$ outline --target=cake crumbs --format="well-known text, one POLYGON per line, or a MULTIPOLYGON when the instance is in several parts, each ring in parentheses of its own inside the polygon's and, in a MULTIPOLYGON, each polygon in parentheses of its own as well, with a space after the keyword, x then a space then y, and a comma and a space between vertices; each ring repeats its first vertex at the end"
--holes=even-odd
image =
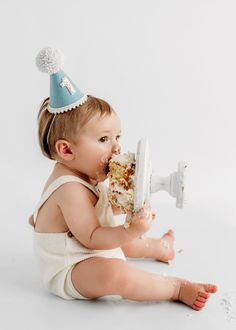
POLYGON ((229 293, 225 293, 222 298, 221 297, 220 303, 227 316, 227 320, 230 321, 236 321, 236 292, 233 292, 229 293))

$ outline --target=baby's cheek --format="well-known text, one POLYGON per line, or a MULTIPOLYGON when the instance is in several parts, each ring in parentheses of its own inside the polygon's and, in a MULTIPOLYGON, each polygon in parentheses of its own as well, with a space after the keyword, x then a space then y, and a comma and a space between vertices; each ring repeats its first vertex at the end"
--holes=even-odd
POLYGON ((100 158, 99 162, 100 166, 102 166, 107 165, 109 160, 109 156, 106 154, 104 154, 100 156, 100 158))
POLYGON ((95 177, 99 180, 104 180, 104 175, 106 175, 106 166, 104 160, 105 159, 101 159, 99 160, 98 160, 96 164, 94 162, 95 170, 95 177))

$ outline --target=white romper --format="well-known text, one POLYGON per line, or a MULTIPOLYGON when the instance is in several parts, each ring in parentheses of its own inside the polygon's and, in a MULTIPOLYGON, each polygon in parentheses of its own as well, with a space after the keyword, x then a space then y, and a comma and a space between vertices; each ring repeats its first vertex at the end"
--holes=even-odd
MULTIPOLYGON (((34 244, 34 250, 38 260, 44 284, 49 291, 56 295, 68 300, 75 299, 88 299, 79 294, 79 293, 74 287, 71 278, 71 273, 74 266, 81 261, 93 257, 118 258, 125 260, 125 257, 121 248, 117 248, 108 250, 91 250, 83 246, 79 242, 70 232, 54 233, 39 233, 34 230, 33 234, 34 244)), ((54 181, 43 194, 33 216, 35 225, 39 208, 44 204, 54 191, 60 187, 60 186, 69 182, 79 182, 91 190, 99 198, 95 206, 95 211, 101 226, 106 227, 112 227, 116 226, 111 206, 108 200, 107 191, 107 187, 102 183, 98 183, 96 188, 85 181, 75 176, 66 175, 68 176, 61 176, 54 181)))

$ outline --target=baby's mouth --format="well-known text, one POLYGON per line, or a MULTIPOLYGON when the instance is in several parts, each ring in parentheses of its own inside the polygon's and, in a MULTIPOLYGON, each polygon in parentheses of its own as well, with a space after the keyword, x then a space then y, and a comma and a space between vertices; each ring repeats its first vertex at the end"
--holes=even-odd
POLYGON ((110 170, 109 167, 109 163, 111 159, 112 158, 106 160, 105 170, 105 173, 108 174, 110 170))
POLYGON ((109 160, 105 167, 105 171, 107 175, 109 172, 109 160))

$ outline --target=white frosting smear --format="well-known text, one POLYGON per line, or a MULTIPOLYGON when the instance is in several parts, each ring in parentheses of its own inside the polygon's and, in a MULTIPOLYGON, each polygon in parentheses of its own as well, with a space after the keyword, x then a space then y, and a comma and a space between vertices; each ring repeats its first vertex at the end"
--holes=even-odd
POLYGON ((135 161, 135 154, 130 152, 126 153, 128 154, 114 154, 111 159, 111 161, 116 162, 117 162, 122 165, 127 165, 131 163, 134 163, 135 161))

